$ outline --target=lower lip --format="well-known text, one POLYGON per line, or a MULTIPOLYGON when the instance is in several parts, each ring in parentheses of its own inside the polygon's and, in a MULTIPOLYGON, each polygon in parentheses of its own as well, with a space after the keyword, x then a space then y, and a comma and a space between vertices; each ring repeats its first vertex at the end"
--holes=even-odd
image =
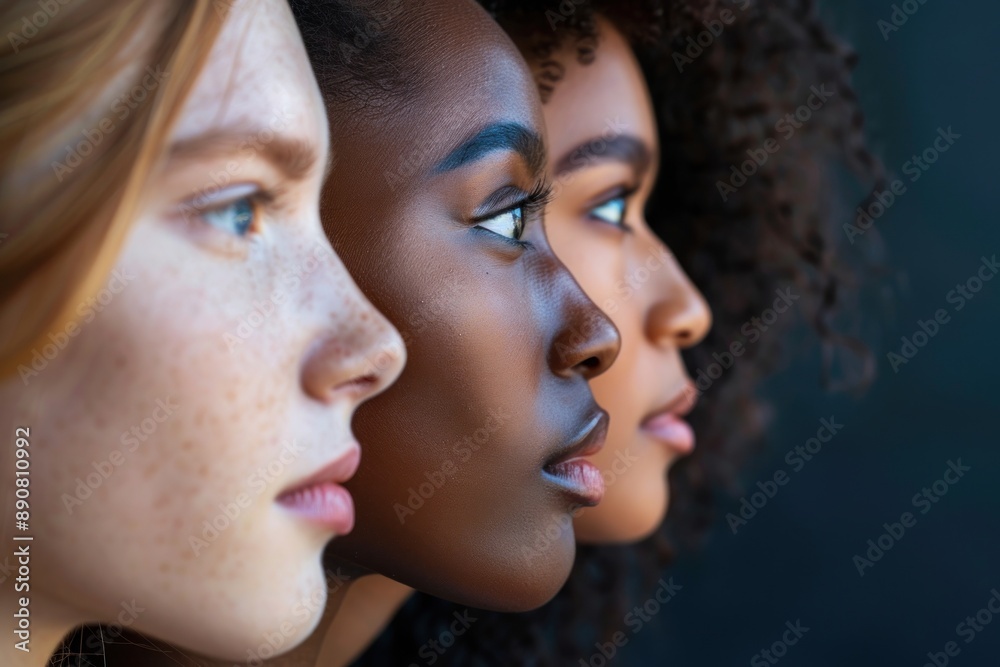
POLYGON ((344 535, 352 531, 355 515, 352 496, 344 487, 332 482, 322 482, 287 493, 278 498, 279 504, 312 522, 320 525, 339 535, 344 535))
POLYGON ((545 467, 545 472, 567 491, 576 497, 584 506, 593 506, 598 504, 604 496, 605 490, 605 483, 600 471, 594 464, 584 458, 577 458, 545 467))
POLYGON ((673 414, 665 413, 643 422, 642 430, 652 438, 666 445, 680 454, 688 454, 693 451, 695 444, 695 438, 693 430, 687 422, 673 414))

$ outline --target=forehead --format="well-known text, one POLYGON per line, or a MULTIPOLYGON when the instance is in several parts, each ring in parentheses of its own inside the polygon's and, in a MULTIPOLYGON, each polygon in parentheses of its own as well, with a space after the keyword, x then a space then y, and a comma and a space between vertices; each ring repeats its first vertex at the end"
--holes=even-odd
POLYGON ((292 14, 284 0, 237 0, 232 2, 216 43, 187 101, 174 133, 176 139, 197 135, 210 129, 234 126, 266 128, 314 144, 326 136, 327 128, 322 102, 292 14))
MULTIPOLYGON (((644 76, 630 46, 620 32, 602 19, 599 23, 599 45, 595 52, 595 60, 588 64, 580 64, 571 45, 567 45, 556 54, 556 59, 566 69, 563 78, 555 83, 551 96, 543 107, 546 122, 551 156, 555 159, 587 140, 611 134, 628 134, 643 140, 655 150, 657 137, 652 104, 644 76)), ((533 62, 532 66, 537 72, 542 66, 533 62)))
POLYGON ((430 3, 423 8, 423 12, 405 26, 406 35, 403 41, 410 71, 417 81, 415 102, 404 107, 392 120, 395 131, 384 137, 408 145, 406 154, 413 154, 426 167, 436 162, 470 135, 488 125, 499 123, 518 124, 541 135, 544 127, 540 101, 523 58, 500 27, 480 7, 462 2, 430 3), (439 17, 436 11, 446 4, 449 12, 439 17))

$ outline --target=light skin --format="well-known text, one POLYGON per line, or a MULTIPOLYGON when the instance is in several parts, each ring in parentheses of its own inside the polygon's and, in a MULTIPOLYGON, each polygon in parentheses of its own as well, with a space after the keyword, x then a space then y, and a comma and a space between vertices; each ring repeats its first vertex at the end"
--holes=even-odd
MULTIPOLYGON (((712 323, 707 303, 645 221, 643 211, 655 183, 658 142, 652 106, 644 77, 625 38, 606 21, 599 21, 600 42, 595 61, 585 66, 576 61, 575 52, 567 49, 553 54, 566 69, 543 108, 550 149, 549 168, 555 183, 555 193, 546 211, 546 229, 554 249, 592 300, 606 311, 623 337, 621 352, 608 372, 590 381, 596 400, 611 416, 607 445, 591 458, 601 469, 607 482, 605 497, 598 506, 581 510, 574 522, 578 541, 596 543, 625 543, 637 541, 657 529, 667 511, 669 493, 666 472, 689 449, 649 434, 642 422, 665 407, 690 407, 690 381, 679 352, 703 339, 712 323)), ((349 664, 375 639, 405 600, 406 590, 372 581, 364 601, 347 596, 340 617, 350 616, 353 606, 364 606, 366 625, 353 624, 349 639, 336 638, 331 628, 319 665, 338 667, 349 664)))
MULTIPOLYGON (((43 665, 64 634, 79 623, 117 623, 197 652, 230 660, 243 660, 273 632, 282 634, 278 651, 287 651, 305 639, 320 620, 326 595, 320 552, 336 531, 289 508, 278 498, 329 465, 356 458, 358 446, 349 426, 355 407, 390 384, 401 370, 404 354, 399 334, 362 295, 331 248, 320 222, 318 202, 328 157, 328 121, 291 12, 280 0, 235 4, 172 132, 162 169, 152 179, 115 267, 124 286, 27 387, 16 375, 0 384, 0 422, 9 435, 19 426, 30 427, 32 570, 31 588, 32 638, 30 655, 3 645, 2 664, 43 665), (258 140, 251 151, 243 141, 258 140)), ((4 586, 4 617, 13 613, 12 588, 4 586)), ((10 545, 12 526, 5 524, 4 541, 10 545)))
MULTIPOLYGON (((405 56, 410 80, 420 91, 401 113, 346 112, 334 101, 329 107, 335 164, 324 191, 324 221, 337 251, 367 296, 402 332, 408 348, 407 366, 397 385, 355 418, 354 429, 366 449, 360 470, 348 487, 354 495, 359 518, 352 536, 334 540, 324 562, 336 577, 385 572, 401 582, 470 605, 512 610, 535 608, 554 595, 569 573, 575 549, 570 515, 582 501, 545 473, 547 462, 567 451, 603 414, 593 402, 587 381, 607 369, 618 350, 617 332, 578 286, 548 246, 540 214, 523 203, 543 178, 546 158, 540 102, 524 62, 504 33, 478 6, 466 0, 434 0, 382 27, 411 48, 405 56), (443 480, 425 504, 407 512, 409 492, 442 470, 443 480), (552 525, 555 535, 533 553, 524 550, 552 525)), ((334 638, 321 648, 322 639, 339 630, 364 638, 363 627, 391 614, 338 609, 343 600, 359 599, 346 584, 336 584, 324 621, 330 633, 318 632, 296 651, 269 662, 275 665, 326 664, 315 651, 351 652, 334 638), (356 625, 339 619, 346 613, 362 621, 356 625)), ((390 584, 365 588, 380 600, 403 601, 408 589, 390 584)))

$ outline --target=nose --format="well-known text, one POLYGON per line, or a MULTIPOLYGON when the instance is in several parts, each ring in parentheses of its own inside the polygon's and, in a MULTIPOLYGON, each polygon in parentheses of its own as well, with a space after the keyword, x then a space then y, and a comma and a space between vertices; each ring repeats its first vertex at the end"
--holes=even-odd
POLYGON ((664 270, 660 272, 662 278, 655 293, 654 299, 647 311, 645 325, 646 336, 655 346, 685 348, 694 346, 704 338, 710 329, 712 321, 711 311, 706 301, 673 256, 661 243, 664 270))
POLYGON ((557 332, 553 339, 549 356, 549 364, 555 374, 565 377, 580 376, 588 380, 600 375, 609 368, 619 353, 621 342, 619 333, 609 318, 589 299, 570 274, 560 263, 561 270, 554 282, 554 296, 562 302, 562 308, 557 311, 561 316, 557 332))
POLYGON ((356 405, 382 392, 398 378, 404 366, 406 355, 404 343, 398 331, 364 296, 348 275, 345 268, 340 264, 340 282, 347 295, 329 302, 330 313, 326 325, 308 351, 303 367, 301 380, 303 388, 312 398, 328 404, 344 398, 356 405))

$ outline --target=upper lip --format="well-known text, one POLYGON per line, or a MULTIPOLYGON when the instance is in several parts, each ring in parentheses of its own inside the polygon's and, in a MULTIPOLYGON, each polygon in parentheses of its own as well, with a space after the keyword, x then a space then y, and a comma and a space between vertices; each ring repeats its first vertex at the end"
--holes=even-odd
POLYGON ((360 447, 357 443, 353 443, 348 450, 310 476, 286 488, 279 496, 284 496, 315 485, 329 482, 341 484, 351 479, 357 470, 360 462, 360 447))
POLYGON ((609 418, 607 413, 603 410, 599 410, 587 423, 576 438, 568 445, 564 447, 545 463, 545 467, 556 465, 578 457, 588 456, 597 452, 603 447, 607 434, 609 418))
POLYGON ((672 414, 678 418, 682 418, 692 411, 697 402, 698 396, 692 383, 688 382, 679 390, 675 396, 662 406, 647 414, 642 423, 645 423, 654 418, 667 413, 672 414))

